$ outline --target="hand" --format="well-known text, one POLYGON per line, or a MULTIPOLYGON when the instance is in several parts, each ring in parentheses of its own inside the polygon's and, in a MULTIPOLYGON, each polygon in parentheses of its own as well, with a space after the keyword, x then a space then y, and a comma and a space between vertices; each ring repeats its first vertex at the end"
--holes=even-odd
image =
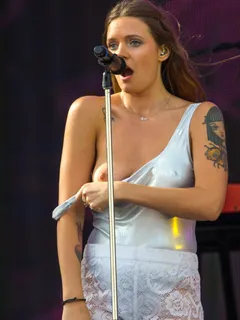
POLYGON ((88 206, 93 210, 99 212, 103 211, 107 206, 108 208, 108 183, 106 182, 90 182, 92 183, 87 183, 82 186, 77 195, 77 199, 82 199, 83 203, 87 206, 88 206))
POLYGON ((91 320, 90 314, 88 309, 87 308, 85 303, 84 302, 78 303, 79 302, 75 302, 66 305, 63 307, 62 320, 91 320))

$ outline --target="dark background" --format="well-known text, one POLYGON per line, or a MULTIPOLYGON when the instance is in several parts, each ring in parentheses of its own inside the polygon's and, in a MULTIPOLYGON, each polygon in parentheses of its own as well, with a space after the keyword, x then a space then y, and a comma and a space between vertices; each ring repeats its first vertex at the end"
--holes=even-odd
MULTIPOLYGON (((117 2, 108 0, 101 1, 57 0, 5 0, 0 3, 0 87, 2 156, 0 160, 2 177, 1 226, 1 268, 5 286, 1 288, 1 310, 5 313, 1 319, 40 320, 60 320, 61 284, 56 249, 56 222, 51 219, 51 212, 57 203, 58 174, 65 120, 70 104, 79 96, 91 94, 103 94, 101 86, 102 71, 93 54, 93 47, 101 42, 105 13, 117 2)), ((240 54, 240 0, 170 0, 159 2, 177 18, 181 25, 181 39, 194 61, 209 64, 200 67, 201 81, 205 89, 209 100, 214 101, 223 111, 226 124, 230 171, 229 182, 240 183, 240 153, 239 146, 240 122, 240 59, 234 59, 215 66, 211 64, 240 54)), ((239 238, 229 236, 239 234, 239 214, 224 215, 215 223, 199 224, 197 231, 199 246, 199 253, 206 320, 231 320, 240 319, 240 311, 234 308, 234 302, 240 301, 239 285, 240 277, 239 238), (229 286, 233 291, 224 295, 229 286), (229 260, 230 265, 223 264, 229 260)))

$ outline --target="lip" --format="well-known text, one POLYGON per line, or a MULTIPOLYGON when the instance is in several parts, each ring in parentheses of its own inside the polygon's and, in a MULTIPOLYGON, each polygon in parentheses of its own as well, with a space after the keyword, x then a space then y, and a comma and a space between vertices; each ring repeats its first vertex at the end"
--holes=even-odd
POLYGON ((133 69, 131 68, 127 65, 126 68, 132 70, 132 74, 127 76, 123 76, 121 73, 120 77, 122 81, 126 81, 132 78, 132 77, 134 73, 133 69))
POLYGON ((130 79, 131 77, 132 79, 133 73, 132 75, 126 76, 125 77, 122 75, 120 75, 120 77, 122 81, 126 81, 130 79))

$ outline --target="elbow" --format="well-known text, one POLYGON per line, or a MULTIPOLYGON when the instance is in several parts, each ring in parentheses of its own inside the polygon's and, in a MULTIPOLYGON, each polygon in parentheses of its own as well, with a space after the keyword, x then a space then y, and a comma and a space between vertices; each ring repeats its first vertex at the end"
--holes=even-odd
POLYGON ((205 221, 216 221, 218 219, 222 212, 223 205, 214 201, 214 203, 207 205, 204 209, 203 216, 205 221))
POLYGON ((221 213, 221 210, 220 212, 218 211, 214 211, 210 213, 209 213, 207 217, 206 221, 212 221, 212 222, 217 220, 219 217, 221 213))

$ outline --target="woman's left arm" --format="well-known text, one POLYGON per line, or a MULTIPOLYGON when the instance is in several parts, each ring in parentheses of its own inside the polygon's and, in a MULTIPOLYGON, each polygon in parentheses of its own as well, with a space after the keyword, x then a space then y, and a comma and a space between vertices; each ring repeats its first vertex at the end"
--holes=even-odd
POLYGON ((228 167, 224 123, 222 114, 218 107, 209 102, 203 102, 196 110, 191 121, 190 130, 190 136, 193 161, 193 167, 195 179, 195 185, 191 188, 164 188, 152 187, 122 182, 116 182, 115 187, 115 199, 118 201, 126 201, 154 209, 170 216, 175 216, 188 219, 197 220, 216 220, 221 213, 225 200, 228 178, 228 167))

